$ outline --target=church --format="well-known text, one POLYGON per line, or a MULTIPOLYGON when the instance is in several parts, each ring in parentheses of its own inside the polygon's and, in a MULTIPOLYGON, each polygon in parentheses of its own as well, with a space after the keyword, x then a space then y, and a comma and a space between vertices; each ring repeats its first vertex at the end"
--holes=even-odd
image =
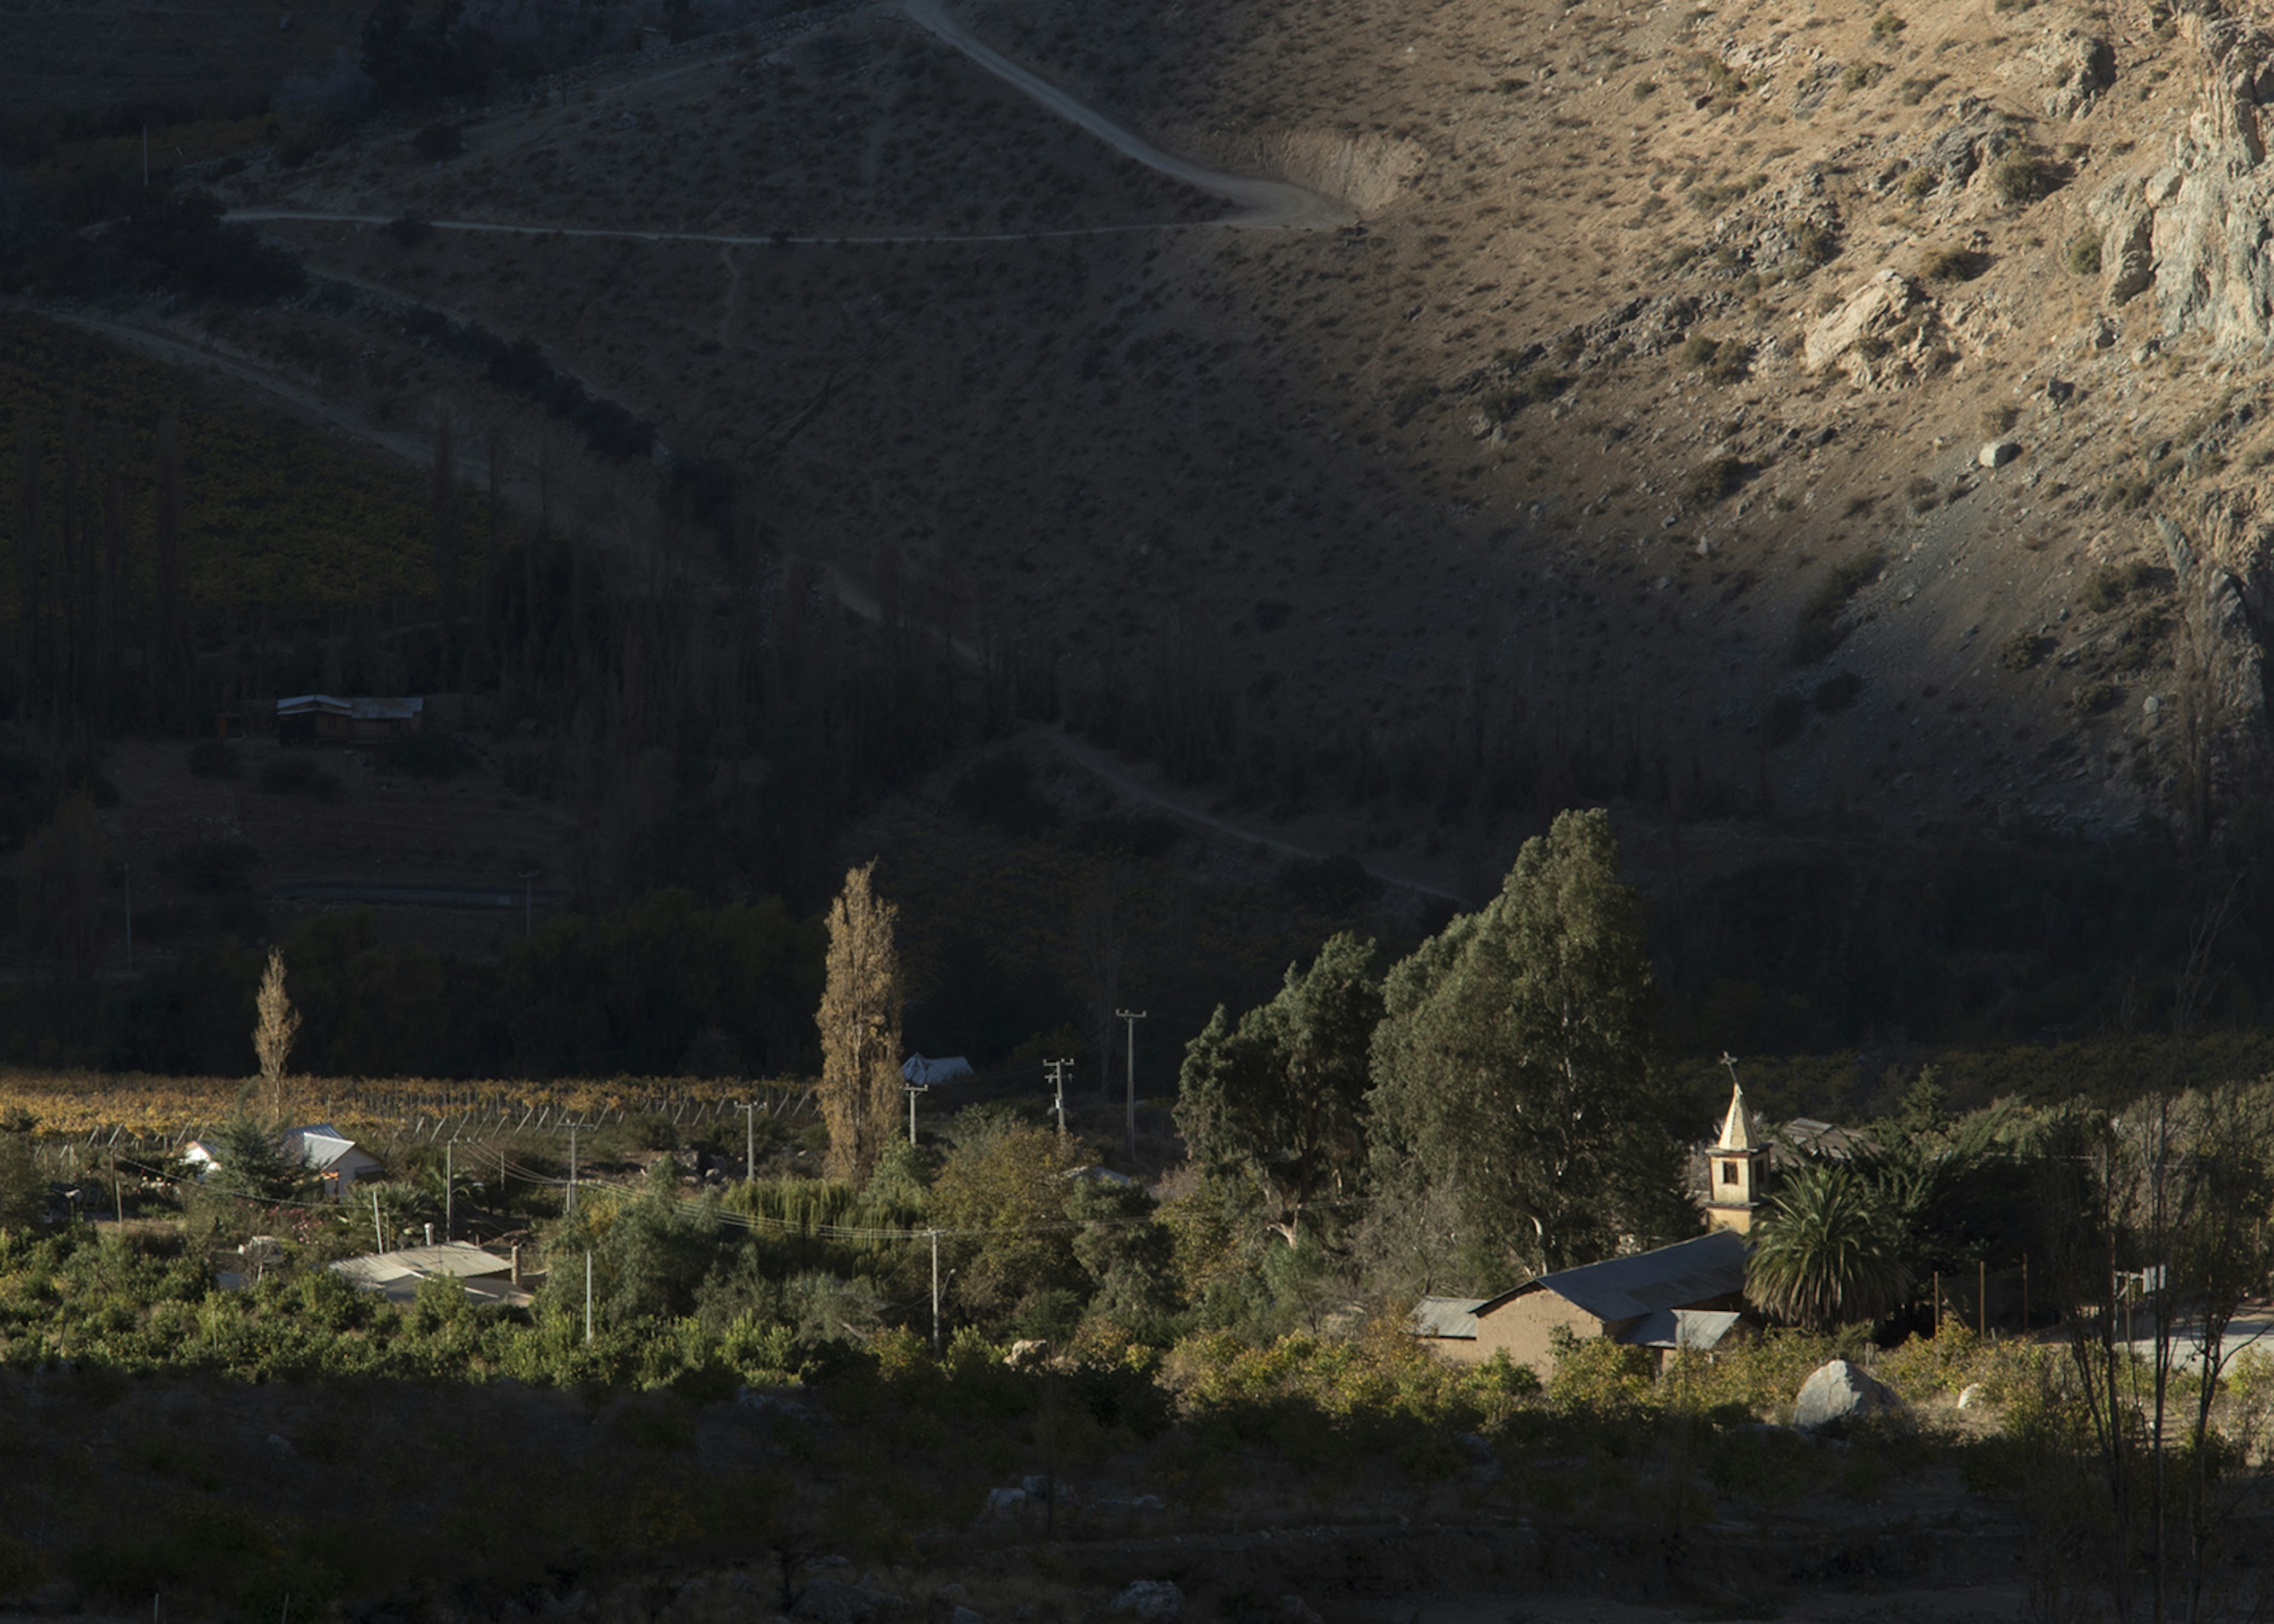
POLYGON ((1743 1297, 1749 1234, 1778 1169, 1812 1154, 1845 1159, 1856 1142, 1853 1135, 1827 1123, 1799 1117, 1773 1131, 1756 1122, 1733 1075, 1730 1100, 1715 1139, 1693 1154, 1691 1177, 1706 1233, 1673 1244, 1547 1274, 1487 1298, 1424 1297, 1411 1320, 1413 1333, 1440 1356, 1461 1363, 1482 1363, 1500 1353, 1545 1375, 1559 1329, 1582 1338, 1604 1337, 1651 1350, 1659 1360, 1673 1350, 1708 1352, 1752 1328, 1743 1297))

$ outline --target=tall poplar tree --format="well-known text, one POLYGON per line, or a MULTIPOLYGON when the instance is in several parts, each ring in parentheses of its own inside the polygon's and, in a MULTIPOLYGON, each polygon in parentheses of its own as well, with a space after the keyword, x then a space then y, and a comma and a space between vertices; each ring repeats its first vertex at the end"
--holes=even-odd
POLYGON ((899 1120, 904 981, 894 938, 897 908, 873 892, 873 861, 848 871, 843 891, 829 909, 825 987, 817 1019, 823 1053, 822 1107, 830 1138, 830 1175, 865 1184, 899 1120))
POLYGON ((1522 1269, 1549 1270, 1608 1257, 1623 1244, 1674 1238, 1696 1222, 1682 1207, 1681 1104, 1650 1064, 1649 1026, 1653 996, 1640 898, 1617 878, 1618 850, 1605 811, 1562 813, 1547 837, 1526 841, 1498 897, 1480 912, 1457 919, 1390 973, 1372 1055, 1374 1164, 1382 1197, 1455 1214, 1449 1245, 1481 1289, 1522 1269))

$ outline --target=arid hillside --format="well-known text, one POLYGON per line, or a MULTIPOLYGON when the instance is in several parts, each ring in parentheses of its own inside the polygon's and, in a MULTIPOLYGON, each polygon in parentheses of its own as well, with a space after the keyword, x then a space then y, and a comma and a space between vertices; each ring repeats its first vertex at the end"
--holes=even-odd
MULTIPOLYGON (((546 432, 495 349, 526 339, 549 367, 659 426, 653 458, 588 458, 575 516, 636 553, 659 545, 651 464, 724 470, 734 494, 705 508, 722 562, 679 548, 670 565, 767 591, 808 565, 864 610, 1046 669, 1071 724, 1269 821, 1306 815, 1324 847, 1399 848, 1458 884, 1490 876, 1543 808, 1604 795, 1676 821, 1820 814, 1900 832, 1962 820, 2105 834, 2151 816, 2197 831, 2256 793, 2261 420, 2270 275, 2252 252, 2258 64, 2273 49, 2239 17, 1955 4, 1841 15, 1796 4, 1623 11, 1599 4, 1120 4, 1000 0, 956 14, 975 36, 1162 148, 1323 193, 1341 223, 1251 228, 1238 207, 1120 154, 892 6, 847 7, 599 64, 477 109, 460 154, 435 162, 385 121, 296 169, 259 160, 223 184, 233 206, 306 253, 316 291, 294 307, 233 316, 197 342, 404 435, 444 410, 499 423, 523 453, 546 432)), ((200 319, 178 308, 134 317, 179 332, 200 319)))

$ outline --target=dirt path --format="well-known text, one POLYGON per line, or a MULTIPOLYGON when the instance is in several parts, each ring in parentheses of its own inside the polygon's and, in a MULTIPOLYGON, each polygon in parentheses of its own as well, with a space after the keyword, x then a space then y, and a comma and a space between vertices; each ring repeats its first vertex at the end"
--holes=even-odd
POLYGON ((208 368, 273 395, 311 418, 358 438, 417 466, 425 467, 431 457, 431 444, 418 436, 381 430, 363 417, 330 402, 322 393, 293 381, 263 366, 137 325, 45 306, 26 301, 8 301, 11 305, 60 323, 78 327, 156 360, 190 369, 208 368))
POLYGON ((1047 109, 1077 125, 1129 158, 1173 179, 1239 205, 1246 213, 1213 223, 1246 229, 1321 229, 1351 224, 1353 216, 1321 196, 1287 183, 1234 175, 1170 154, 1035 72, 1002 56, 948 17, 938 0, 902 0, 906 15, 983 69, 1013 85, 1047 109))
MULTIPOLYGON (((490 221, 435 220, 425 222, 437 230, 712 244, 722 247, 781 245, 877 245, 963 242, 983 244, 1205 228, 1317 229, 1349 225, 1355 216, 1321 196, 1288 183, 1231 174, 1171 154, 1043 77, 1001 55, 953 20, 936 0, 902 0, 905 15, 976 64, 1136 162, 1183 184, 1231 202, 1243 212, 1213 222, 1145 223, 972 234, 809 235, 713 233, 530 224, 490 221)), ((385 214, 255 207, 228 210, 224 219, 248 222, 290 221, 385 226, 392 218, 385 214)))
MULTIPOLYGON (((1047 726, 1032 729, 1034 736, 1069 762, 1105 782, 1131 799, 1175 818, 1226 838, 1299 861, 1324 861, 1335 853, 1300 846, 1225 820, 1207 810, 1198 799, 1163 787, 1129 768, 1109 752, 1069 735, 1061 726, 1047 726)), ((878 601, 835 566, 808 558, 802 561, 819 574, 841 605, 866 620, 879 620, 882 613, 878 601)), ((1464 906, 1467 899, 1428 882, 1370 864, 1364 864, 1365 872, 1382 884, 1464 906)), ((947 645, 956 658, 976 666, 983 658, 975 646, 950 635, 947 645)))
MULTIPOLYGON (((478 221, 434 220, 421 222, 437 230, 529 236, 713 244, 724 247, 799 245, 839 246, 959 243, 990 244, 1156 230, 1197 229, 1216 224, 1242 225, 1252 223, 1240 218, 1220 222, 1142 223, 984 234, 816 235, 698 233, 614 228, 590 228, 478 221)), ((380 214, 263 207, 229 210, 222 218, 236 222, 302 222, 385 226, 395 217, 380 214)))
MULTIPOLYGON (((1333 855, 1254 831, 1212 815, 1193 799, 1157 786, 1129 770, 1108 752, 1067 735, 1062 728, 1054 726, 1038 728, 1035 734, 1063 756, 1110 784, 1126 794, 1184 821, 1299 861, 1321 861, 1333 855)), ((1371 864, 1361 864, 1367 875, 1386 885, 1463 906, 1467 899, 1432 883, 1371 864)))

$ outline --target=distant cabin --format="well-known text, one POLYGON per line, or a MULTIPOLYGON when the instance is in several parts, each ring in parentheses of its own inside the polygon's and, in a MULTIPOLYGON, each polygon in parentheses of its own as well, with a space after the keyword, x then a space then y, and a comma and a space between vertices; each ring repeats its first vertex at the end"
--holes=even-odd
POLYGON ((276 701, 277 736, 282 741, 352 741, 379 740, 419 732, 424 724, 425 701, 424 697, 342 697, 313 693, 276 701))
POLYGON ((974 1077, 974 1070, 967 1058, 962 1056, 929 1058, 920 1054, 912 1054, 904 1062, 901 1071, 905 1083, 924 1087, 974 1077))
POLYGON ((1602 1337, 1662 1353, 1677 1349, 1710 1352, 1741 1330, 1748 1242, 1743 1234, 1726 1229, 1669 1246, 1552 1273, 1489 1298, 1423 1297, 1410 1327, 1434 1353, 1461 1364, 1484 1363, 1500 1353, 1545 1375, 1552 1363, 1552 1333, 1562 1327, 1581 1340, 1602 1337))
POLYGON ((281 1146, 286 1160, 297 1160, 323 1181, 324 1193, 336 1200, 360 1181, 381 1176, 385 1171, 383 1162, 326 1123, 290 1130, 281 1146))
MULTIPOLYGON (((326 1123, 289 1130, 280 1143, 280 1153, 288 1162, 296 1161, 320 1177, 324 1195, 336 1200, 360 1181, 381 1176, 385 1167, 380 1159, 326 1123)), ((184 1148, 182 1158, 200 1182, 222 1163, 220 1147, 201 1140, 192 1140, 184 1148)))

